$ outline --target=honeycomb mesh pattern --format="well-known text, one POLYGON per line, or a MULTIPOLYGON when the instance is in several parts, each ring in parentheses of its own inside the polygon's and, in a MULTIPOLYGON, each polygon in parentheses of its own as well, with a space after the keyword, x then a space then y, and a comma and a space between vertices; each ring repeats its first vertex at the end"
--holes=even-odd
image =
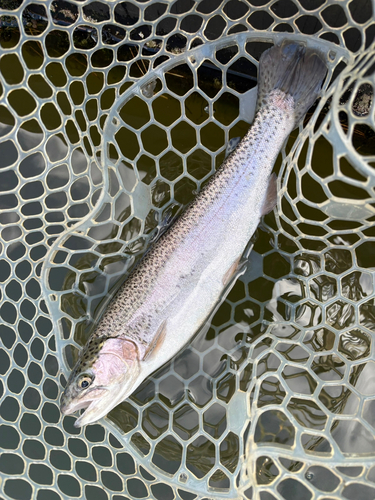
POLYGON ((98 2, 2 0, 0 4, 0 318, 0 418, 0 496, 17 500, 61 500, 75 498, 94 500, 250 498, 264 500, 371 499, 375 494, 375 358, 372 340, 375 321, 374 287, 375 221, 375 114, 373 100, 375 60, 373 1, 367 0, 328 2, 321 0, 235 0, 98 2), (262 219, 245 269, 209 321, 185 350, 141 385, 134 394, 99 423, 76 430, 73 417, 62 417, 57 404, 68 374, 100 314, 131 268, 172 215, 184 207, 223 161, 229 140, 245 134, 254 113, 258 59, 264 50, 289 35, 326 53, 329 69, 321 100, 290 137, 276 163, 280 193, 276 209, 262 219))

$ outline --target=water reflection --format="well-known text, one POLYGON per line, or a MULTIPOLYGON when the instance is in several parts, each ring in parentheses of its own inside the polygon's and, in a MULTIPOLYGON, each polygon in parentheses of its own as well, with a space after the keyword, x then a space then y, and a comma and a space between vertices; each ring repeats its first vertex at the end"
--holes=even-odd
POLYGON ((294 273, 298 275, 303 275, 301 276, 307 277, 318 272, 320 268, 320 261, 319 257, 308 254, 303 254, 296 257, 294 264, 294 273))
POLYGON ((341 301, 336 301, 332 306, 327 309, 326 320, 327 324, 339 330, 349 326, 353 325, 355 321, 355 313, 354 306, 348 303, 341 301))
POLYGON ((358 408, 359 398, 355 395, 354 395, 350 389, 344 385, 336 385, 332 386, 327 386, 320 392, 319 399, 330 412, 337 414, 355 414, 358 408))
MULTIPOLYGON (((347 276, 342 279, 342 293, 343 297, 347 298, 353 301, 358 301, 367 296, 367 293, 363 289, 361 282, 362 272, 356 271, 351 274, 347 276)), ((364 276, 366 277, 369 275, 365 274, 364 276)), ((368 279, 365 283, 367 284, 368 279)))
POLYGON ((369 335, 357 329, 358 330, 352 330, 344 333, 340 336, 339 351, 343 354, 350 360, 356 360, 361 359, 368 356, 370 352, 371 340, 369 335))
MULTIPOLYGON (((291 446, 295 438, 293 431, 295 421, 300 429, 307 429, 300 437, 302 446, 308 452, 331 454, 333 450, 331 439, 335 440, 341 450, 350 453, 374 452, 373 438, 360 421, 361 395, 366 396, 375 394, 375 363, 371 361, 353 367, 352 362, 368 358, 371 351, 371 336, 364 328, 375 329, 375 303, 373 298, 357 307, 356 303, 373 294, 373 276, 368 272, 352 268, 352 252, 343 248, 333 248, 325 252, 323 269, 320 255, 306 253, 300 254, 294 259, 293 268, 294 276, 275 281, 268 294, 270 298, 264 305, 265 309, 264 318, 268 323, 268 331, 274 340, 271 345, 263 338, 252 351, 252 377, 246 387, 257 386, 257 398, 250 398, 252 407, 265 408, 269 405, 280 405, 280 413, 273 409, 263 413, 254 427, 254 443, 276 443, 291 446), (332 427, 328 418, 329 414, 353 416, 354 421, 336 421, 332 427), (275 351, 285 360, 281 380, 276 372, 280 364, 279 357, 274 356, 275 351), (253 372, 259 378, 269 373, 268 377, 257 382, 253 372), (318 387, 318 380, 330 383, 318 387), (314 429, 314 434, 309 434, 308 429, 314 429), (355 444, 357 436, 361 445, 355 444), (368 440, 364 449, 362 442, 368 440), (301 345, 302 340, 307 352, 301 345)), ((276 466, 268 457, 257 458, 257 480, 259 484, 270 484, 278 474, 276 466)), ((366 417, 369 422, 370 407, 366 405, 366 417)), ((250 319, 243 316, 241 320, 243 324, 250 319)), ((256 329, 251 325, 253 336, 256 329)), ((262 307, 258 314, 262 318, 262 307)))
POLYGON ((314 279, 310 283, 310 290, 315 298, 320 301, 325 302, 334 297, 337 293, 337 286, 336 282, 332 277, 321 275, 314 279))

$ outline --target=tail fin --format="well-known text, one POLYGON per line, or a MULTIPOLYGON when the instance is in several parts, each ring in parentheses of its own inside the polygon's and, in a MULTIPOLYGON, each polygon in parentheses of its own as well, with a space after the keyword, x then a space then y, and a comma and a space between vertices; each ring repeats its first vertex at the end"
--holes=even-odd
POLYGON ((295 124, 297 125, 302 117, 315 101, 319 93, 322 83, 327 71, 327 67, 322 57, 313 49, 306 48, 304 45, 288 40, 284 40, 281 45, 272 47, 263 53, 260 59, 259 67, 258 90, 258 97, 257 108, 267 103, 267 96, 273 89, 279 89, 293 97, 295 104, 295 124))

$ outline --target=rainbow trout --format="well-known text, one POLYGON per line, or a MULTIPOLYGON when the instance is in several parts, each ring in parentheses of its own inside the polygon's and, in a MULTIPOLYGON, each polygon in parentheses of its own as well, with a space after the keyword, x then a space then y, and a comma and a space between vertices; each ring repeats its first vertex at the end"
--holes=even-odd
POLYGON ((290 41, 285 41, 279 46, 275 46, 263 53, 259 67, 258 111, 252 127, 185 212, 159 239, 132 273, 113 299, 81 353, 78 361, 71 373, 61 400, 61 412, 66 415, 87 408, 75 422, 77 427, 97 421, 130 395, 146 377, 168 361, 184 347, 208 318, 235 272, 247 243, 255 231, 262 215, 270 211, 276 204, 276 179, 270 175, 277 156, 284 142, 316 99, 326 72, 326 64, 316 51, 290 41))

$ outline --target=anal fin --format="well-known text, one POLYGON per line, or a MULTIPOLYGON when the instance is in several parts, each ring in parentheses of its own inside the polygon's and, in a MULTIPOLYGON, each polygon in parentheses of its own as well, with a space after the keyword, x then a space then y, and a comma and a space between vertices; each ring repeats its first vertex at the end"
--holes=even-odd
POLYGON ((167 208, 163 215, 161 221, 150 242, 152 244, 159 240, 162 235, 174 224, 181 214, 182 210, 181 206, 177 204, 173 204, 167 208))
POLYGON ((265 215, 272 211, 275 206, 276 206, 277 202, 277 178, 276 174, 272 173, 270 177, 264 201, 261 212, 261 215, 265 215))
POLYGON ((143 361, 150 360, 158 351, 161 346, 164 342, 166 334, 166 329, 167 319, 166 321, 165 319, 159 327, 153 339, 145 351, 143 358, 143 361))
POLYGON ((231 154, 234 151, 241 140, 241 137, 236 137, 231 139, 230 139, 227 145, 225 153, 225 158, 231 154))

